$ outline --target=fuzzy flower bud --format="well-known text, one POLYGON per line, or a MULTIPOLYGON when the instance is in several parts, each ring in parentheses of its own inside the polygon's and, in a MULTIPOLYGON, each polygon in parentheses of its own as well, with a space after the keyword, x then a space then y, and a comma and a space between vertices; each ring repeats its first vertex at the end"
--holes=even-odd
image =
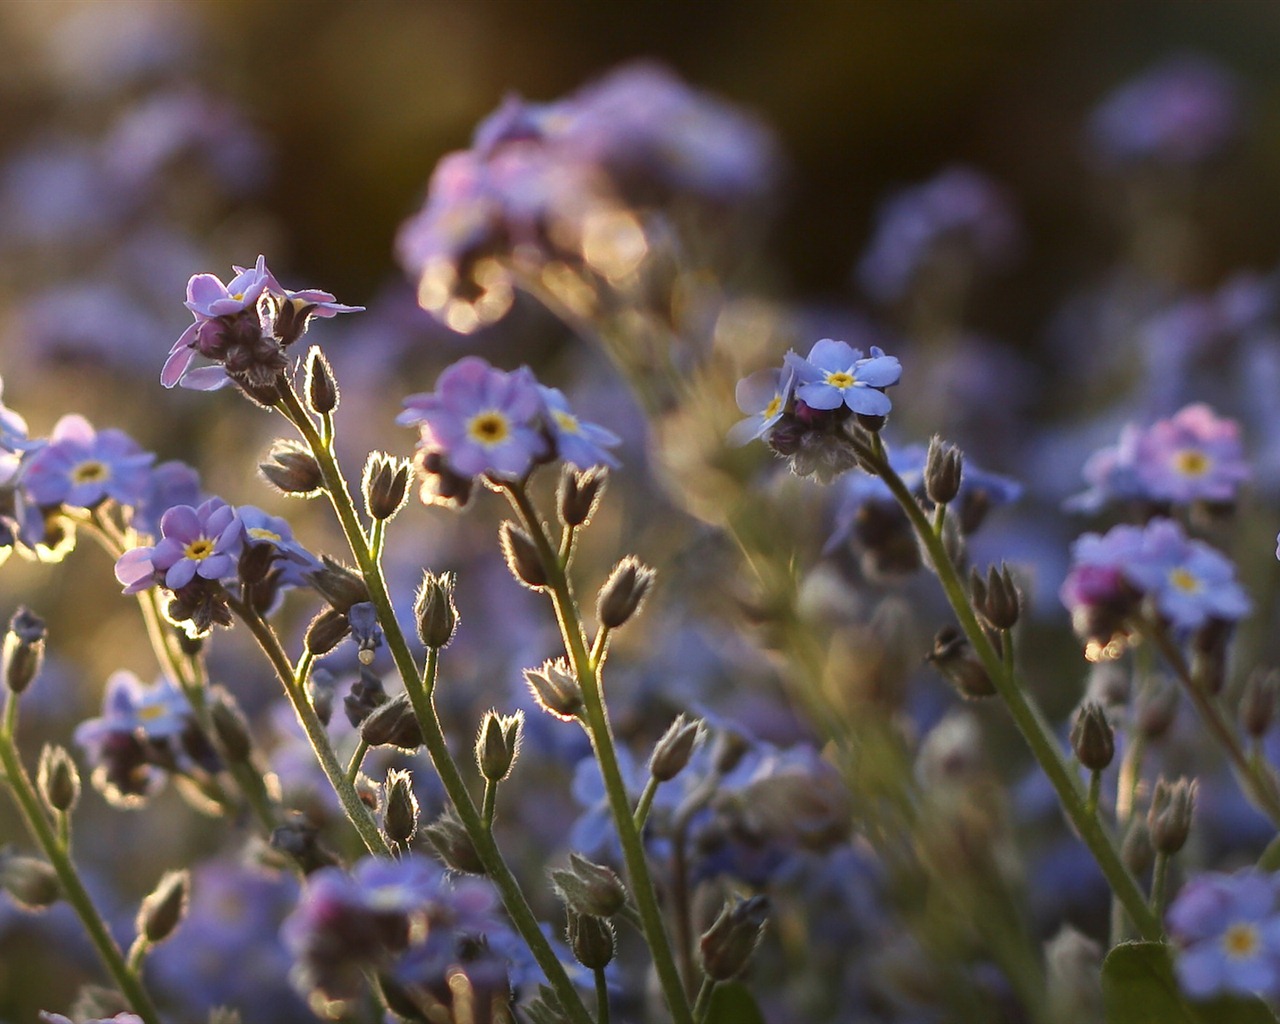
POLYGON ((222 751, 231 762, 244 762, 249 759, 252 749, 252 744, 247 721, 231 694, 220 688, 215 688, 209 710, 212 727, 222 751))
POLYGON ((524 669, 525 679, 538 704, 549 713, 567 721, 576 719, 583 709, 583 697, 580 685, 564 659, 548 660, 537 669, 524 669))
POLYGON ((602 626, 611 629, 618 628, 627 622, 638 610, 651 588, 655 577, 655 570, 645 566, 631 555, 618 563, 599 593, 597 601, 597 616, 602 626))
POLYGON ((965 698, 977 698, 991 696, 997 692, 984 666, 971 652, 967 638, 954 627, 946 626, 935 636, 933 649, 926 658, 957 690, 965 698))
POLYGON ((1137 816, 1132 822, 1123 840, 1121 847, 1121 858, 1127 868, 1137 877, 1142 877, 1153 865, 1155 852, 1152 844, 1150 830, 1145 819, 1137 816))
POLYGON ((697 719, 690 720, 681 712, 656 744, 649 763, 650 775, 659 782, 665 782, 677 776, 687 765, 703 734, 702 721, 697 719))
POLYGON ((340 396, 332 370, 325 356, 316 345, 309 350, 306 367, 305 391, 310 409, 317 414, 324 415, 331 413, 337 408, 340 396))
POLYGON ((81 787, 78 771, 67 750, 61 746, 45 745, 40 752, 37 774, 37 785, 45 804, 53 810, 66 813, 72 810, 79 798, 81 787))
POLYGON ((1157 853, 1172 855, 1181 850, 1188 837, 1192 821, 1197 786, 1194 780, 1182 778, 1170 784, 1163 776, 1158 779, 1153 792, 1147 820, 1153 847, 1157 853))
POLYGON ((974 610, 994 630, 1009 630, 1017 623, 1020 613, 1020 596, 1007 565, 1002 565, 999 570, 990 565, 985 581, 975 568, 971 571, 970 586, 974 610))
POLYGON ((412 788, 412 777, 409 771, 401 769, 390 769, 387 774, 384 786, 384 805, 383 830, 388 840, 402 847, 407 847, 417 831, 419 806, 412 788))
POLYGON ((937 434, 931 438, 927 451, 924 472, 925 491, 929 500, 939 505, 947 505, 959 494, 963 467, 963 454, 957 447, 943 441, 937 434))
POLYGON ((441 859, 450 869, 469 874, 484 875, 486 871, 470 837, 463 825, 451 812, 447 812, 425 827, 423 831, 441 859))
POLYGON ((334 609, 345 614, 354 604, 367 603, 371 600, 368 589, 360 573, 343 565, 329 556, 325 555, 320 558, 324 567, 309 574, 307 578, 311 584, 334 609))
POLYGON ((1249 675, 1240 699, 1239 716, 1241 724, 1247 734, 1257 739, 1265 735, 1274 720, 1277 700, 1277 691, 1280 687, 1280 673, 1274 670, 1268 671, 1257 670, 1249 675))
POLYGON ((509 717, 500 715, 492 709, 484 717, 478 733, 475 751, 476 760, 482 774, 489 782, 500 782, 508 776, 518 753, 524 714, 518 711, 509 717))
POLYGON ((188 903, 190 881, 188 871, 167 871, 161 878, 154 891, 143 900, 137 916, 136 929, 150 944, 161 942, 175 930, 185 916, 188 903))
POLYGON ((14 694, 21 694, 36 677, 42 667, 47 630, 44 621, 25 607, 20 607, 11 619, 3 646, 3 676, 5 685, 14 694))
POLYGON ((47 909, 61 897, 61 891, 56 872, 53 867, 44 861, 31 857, 13 853, 11 848, 0 849, 0 885, 19 906, 27 910, 36 911, 47 909))
POLYGON ((612 924, 603 918, 580 914, 570 909, 567 913, 567 937, 571 950, 580 964, 593 971, 603 970, 613 959, 616 951, 616 937, 612 924))
POLYGON ((319 465, 312 454, 300 445, 286 441, 277 441, 269 454, 269 460, 259 464, 259 471, 265 479, 282 493, 298 497, 314 497, 324 490, 323 476, 319 465))
POLYGON ((426 573, 420 586, 415 602, 414 613, 419 637, 427 648, 440 649, 448 645, 455 633, 458 617, 453 600, 455 577, 453 573, 444 573, 437 575, 426 573))
POLYGON ((316 615, 306 630, 304 642, 307 652, 315 657, 320 657, 332 651, 350 632, 350 623, 346 615, 332 608, 326 608, 316 615))
POLYGON ((406 751, 413 751, 423 745, 421 729, 407 695, 402 693, 394 698, 382 703, 363 720, 360 727, 361 738, 371 746, 393 746, 406 751))
POLYGON ((408 494, 409 462, 382 453, 370 453, 363 472, 362 487, 366 510, 373 519, 383 521, 391 519, 405 504, 408 494))
POLYGON ((1080 765, 1093 772, 1103 771, 1110 765, 1115 753, 1114 732, 1100 703, 1091 700, 1083 704, 1077 712, 1070 730, 1070 742, 1080 765))
POLYGON ((605 467, 595 466, 579 471, 569 464, 564 465, 559 483, 557 507, 561 522, 570 528, 587 525, 599 503, 607 482, 608 472, 605 467))
POLYGON ((626 904, 627 894, 620 877, 607 866, 596 864, 576 853, 569 854, 570 865, 568 869, 558 869, 551 872, 552 881, 560 897, 569 909, 577 913, 601 917, 610 917, 621 911, 626 904))
POLYGON ((762 895, 743 900, 736 900, 726 904, 714 922, 700 938, 700 949, 703 966, 708 977, 716 981, 730 980, 744 969, 762 938, 768 911, 768 899, 762 895))
POLYGON ((530 535, 512 521, 505 521, 500 528, 500 541, 503 554, 509 569, 514 577, 530 589, 539 590, 547 586, 548 578, 537 549, 530 535))

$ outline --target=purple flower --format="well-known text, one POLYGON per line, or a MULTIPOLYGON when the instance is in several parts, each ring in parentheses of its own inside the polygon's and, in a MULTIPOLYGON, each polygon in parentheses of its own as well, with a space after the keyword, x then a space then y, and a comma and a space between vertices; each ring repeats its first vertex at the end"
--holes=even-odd
POLYGON ((440 374, 435 392, 412 395, 405 399, 405 409, 397 418, 398 424, 420 424, 421 438, 420 447, 443 458, 449 470, 465 479, 488 473, 510 479, 522 478, 539 461, 548 457, 548 443, 543 413, 545 403, 531 372, 526 366, 509 373, 496 369, 479 357, 467 356, 452 365, 440 374))
POLYGON ((3 400, 3 378, 0 378, 0 452, 15 452, 24 450, 32 445, 27 436, 27 424, 21 416, 4 405, 3 400))
POLYGON ((1168 60, 1116 90, 1096 109, 1088 124, 1090 139, 1102 158, 1110 164, 1124 166, 1148 162, 1176 167, 1199 165, 1218 155, 1238 134, 1240 122, 1238 87, 1234 78, 1218 65, 1197 56, 1182 55, 1168 60))
POLYGON ((159 583, 171 591, 181 588, 197 578, 213 582, 235 577, 238 559, 245 541, 245 527, 234 508, 217 498, 210 498, 199 506, 179 505, 168 509, 160 519, 160 540, 153 546, 138 547, 124 553, 116 562, 116 578, 125 586, 124 593, 135 593, 159 583))
POLYGON ((1205 999, 1219 995, 1257 995, 1272 1001, 1280 996, 1280 910, 1274 877, 1249 867, 1229 875, 1215 872, 1195 876, 1183 887, 1167 912, 1166 923, 1179 951, 1174 965, 1180 987, 1192 999, 1205 999))
POLYGON ((284 518, 272 515, 254 506, 237 506, 236 515, 244 527, 244 540, 246 545, 261 543, 270 543, 280 555, 273 566, 280 570, 279 585, 286 587, 309 587, 309 575, 324 568, 322 562, 295 539, 291 526, 284 518))
POLYGON ((1141 554, 1144 533, 1141 527, 1120 525, 1102 535, 1087 532, 1071 545, 1072 565, 1060 588, 1060 599, 1071 615, 1073 626, 1078 634, 1089 642, 1085 655, 1092 660, 1119 656, 1127 633, 1125 622, 1141 595, 1126 577, 1125 567, 1141 554))
POLYGON ((807 358, 802 358, 792 351, 785 356, 785 366, 795 374, 795 396, 812 409, 827 411, 845 406, 856 413, 872 416, 887 416, 892 404, 882 389, 898 383, 901 373, 899 361, 875 346, 871 347, 869 356, 841 341, 822 339, 813 346, 807 358))
POLYGON ((1111 500, 1130 500, 1179 505, 1198 501, 1229 502, 1235 499, 1239 485, 1252 476, 1245 458, 1236 421, 1217 417, 1206 404, 1193 404, 1143 430, 1130 424, 1123 429, 1117 445, 1100 450, 1087 460, 1083 473, 1091 488, 1067 501, 1067 509, 1095 511, 1111 500))
POLYGON ((1188 539, 1176 521, 1156 518, 1144 528, 1140 552, 1123 566, 1125 577, 1139 589, 1153 596, 1158 610, 1178 628, 1194 629, 1213 619, 1236 621, 1251 611, 1251 602, 1235 578, 1234 566, 1224 555, 1201 541, 1188 539))
POLYGON ((755 439, 763 437, 781 418, 791 398, 795 376, 793 368, 788 365, 781 369, 767 369, 758 371, 739 381, 735 394, 738 407, 749 416, 735 424, 728 433, 729 444, 741 446, 755 439))
POLYGON ((600 464, 614 469, 619 465, 618 460, 606 449, 620 444, 621 440, 616 434, 599 425, 581 420, 570 410, 567 399, 560 390, 539 384, 538 390, 545 403, 545 423, 553 440, 558 458, 582 470, 600 464))
POLYGON ((874 237, 858 264, 857 276, 865 291, 880 302, 893 302, 905 296, 922 271, 934 260, 959 253, 977 269, 1000 269, 1013 258, 1021 244, 1021 232, 1007 196, 1000 187, 973 168, 953 166, 924 183, 901 191, 889 198, 878 210, 874 237))
POLYGON ((22 482, 30 499, 41 507, 66 506, 91 509, 110 498, 125 506, 135 505, 145 495, 154 455, 143 451, 130 437, 118 430, 96 431, 83 416, 65 415, 57 422, 47 444, 32 455, 23 468, 22 482))
POLYGON ((166 510, 177 505, 198 505, 203 499, 197 470, 179 460, 171 460, 154 467, 149 475, 146 491, 136 507, 130 525, 141 535, 156 536, 160 529, 160 520, 166 510))

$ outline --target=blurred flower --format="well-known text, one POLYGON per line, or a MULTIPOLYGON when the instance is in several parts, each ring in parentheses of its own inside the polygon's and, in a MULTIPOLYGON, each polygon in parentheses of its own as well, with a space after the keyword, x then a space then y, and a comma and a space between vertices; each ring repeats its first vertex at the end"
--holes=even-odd
POLYGON ((1196 1000, 1219 995, 1259 995, 1271 1001, 1280 996, 1280 910, 1274 877, 1249 868, 1230 875, 1211 871, 1194 877, 1184 886, 1168 910, 1166 919, 1171 935, 1179 949, 1175 962, 1177 979, 1184 992, 1196 1000))
POLYGON ((1220 154, 1240 131, 1240 103, 1236 79, 1222 67, 1200 56, 1182 55, 1168 59, 1116 90, 1095 110, 1088 124, 1089 139, 1100 156, 1109 164, 1120 166, 1149 163, 1178 167, 1201 164, 1220 154))
POLYGON ((143 450, 121 430, 96 431, 81 415, 68 414, 57 421, 47 444, 32 455, 23 468, 22 483, 32 501, 43 508, 64 505, 91 510, 110 497, 125 506, 132 506, 142 499, 148 482, 148 469, 156 456, 143 450))
POLYGON ((998 269, 1009 263, 1021 245, 1021 231, 1005 192, 983 174, 966 166, 953 166, 925 183, 899 191, 882 204, 877 213, 874 237, 857 265, 857 278, 866 292, 878 301, 886 304, 903 298, 927 269, 946 259, 962 259, 965 266, 977 270, 998 269))

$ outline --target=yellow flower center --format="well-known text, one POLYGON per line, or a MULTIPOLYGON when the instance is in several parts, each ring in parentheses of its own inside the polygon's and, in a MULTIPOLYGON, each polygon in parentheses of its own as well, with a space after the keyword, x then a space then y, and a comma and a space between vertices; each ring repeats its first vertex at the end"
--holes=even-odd
POLYGON ((1227 955, 1233 958, 1240 959, 1252 956, 1256 951, 1259 945, 1259 937, 1257 929, 1254 925, 1245 923, 1236 923, 1227 929, 1222 938, 1222 946, 1227 955))
POLYGON ((776 394, 761 413, 762 417, 767 420, 777 415, 782 407, 782 397, 776 394))
POLYGON ((138 718, 143 721, 151 721, 160 717, 164 714, 165 709, 162 705, 156 704, 142 705, 137 711, 138 718))
POLYGON ((214 543, 210 538, 201 537, 185 545, 184 554, 186 558, 196 561, 201 561, 213 554, 214 550, 214 543))
POLYGON ((825 383, 840 390, 845 390, 859 383, 852 374, 842 371, 827 371, 825 383))
POLYGON ((1201 587, 1201 581, 1193 573, 1182 567, 1170 571, 1169 580, 1173 587, 1186 593, 1196 593, 1201 587))
POLYGON ((1196 449, 1183 449, 1175 454, 1173 461, 1174 468, 1180 473, 1186 476, 1193 477, 1203 476, 1210 468, 1211 460, 1204 452, 1196 449))
POLYGON ((230 296, 233 299, 237 301, 242 301, 244 297, 244 292, 238 292, 236 293, 231 293, 230 296))
POLYGON ((74 483, 79 484, 104 481, 110 477, 109 467, 103 462, 96 460, 87 460, 77 465, 72 471, 71 476, 74 483))
POLYGON ((495 445, 507 439, 510 433, 510 426, 506 417, 498 411, 488 411, 479 414, 472 418, 468 425, 468 432, 471 437, 483 445, 495 445))
POLYGON ((553 411, 552 414, 561 431, 571 434, 577 434, 580 428, 578 419, 571 414, 560 411, 553 411))
POLYGON ((278 543, 283 539, 279 534, 262 527, 250 528, 247 531, 248 536, 256 540, 278 543))

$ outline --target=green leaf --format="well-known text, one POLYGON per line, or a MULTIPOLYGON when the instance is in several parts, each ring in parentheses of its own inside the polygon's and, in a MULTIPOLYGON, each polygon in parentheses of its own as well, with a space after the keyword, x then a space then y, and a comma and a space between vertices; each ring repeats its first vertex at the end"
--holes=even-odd
POLYGON ((1220 998, 1207 1002, 1189 1002, 1180 994, 1174 974, 1169 948, 1161 943, 1124 943, 1114 948, 1105 960, 1102 975, 1102 986, 1107 1024, 1277 1024, 1277 1019, 1261 1000, 1251 997, 1220 998))
POLYGON ((709 1011, 704 1024, 765 1024, 764 1018, 755 1001, 745 986, 738 982, 727 982, 717 985, 711 998, 709 1011))

